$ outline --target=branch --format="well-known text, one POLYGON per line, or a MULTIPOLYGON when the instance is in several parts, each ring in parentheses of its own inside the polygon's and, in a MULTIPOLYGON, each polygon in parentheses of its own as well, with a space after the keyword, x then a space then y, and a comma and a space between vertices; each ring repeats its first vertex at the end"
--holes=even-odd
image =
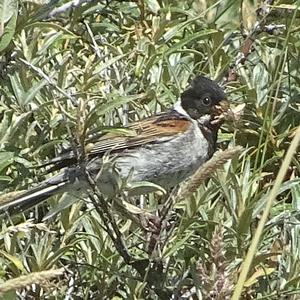
POLYGON ((161 287, 162 282, 161 277, 164 273, 163 272, 163 267, 161 262, 152 262, 148 259, 137 260, 132 257, 127 248, 123 237, 107 203, 108 203, 103 197, 101 193, 97 187, 94 180, 90 175, 87 169, 84 169, 86 176, 87 180, 93 191, 90 195, 92 201, 96 210, 101 218, 108 234, 112 240, 114 245, 116 249, 123 259, 126 264, 131 266, 140 274, 141 278, 140 282, 144 282, 147 284, 148 288, 154 290, 159 297, 159 299, 165 300, 169 300, 172 293, 169 291, 161 287))
POLYGON ((19 60, 32 69, 41 77, 47 81, 49 85, 56 89, 58 91, 68 99, 69 99, 76 108, 78 105, 76 101, 72 96, 67 93, 62 89, 54 82, 52 78, 51 78, 43 72, 40 68, 33 65, 27 61, 21 58, 19 58, 19 60))

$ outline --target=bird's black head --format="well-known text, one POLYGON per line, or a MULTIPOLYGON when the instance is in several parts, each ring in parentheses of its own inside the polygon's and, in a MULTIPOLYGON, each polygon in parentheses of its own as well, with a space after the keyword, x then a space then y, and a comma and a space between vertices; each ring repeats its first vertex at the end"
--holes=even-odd
POLYGON ((184 91, 181 95, 181 105, 184 110, 189 114, 192 119, 198 119, 202 116, 206 115, 210 115, 214 112, 214 107, 220 103, 221 101, 226 99, 226 96, 222 88, 214 81, 202 76, 197 76, 192 82, 190 88, 184 91))

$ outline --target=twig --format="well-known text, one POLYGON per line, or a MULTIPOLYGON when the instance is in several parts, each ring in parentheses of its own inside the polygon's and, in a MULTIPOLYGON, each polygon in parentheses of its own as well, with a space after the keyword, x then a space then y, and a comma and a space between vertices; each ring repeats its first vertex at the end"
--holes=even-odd
POLYGON ((256 41, 258 37, 261 33, 265 32, 271 35, 278 31, 286 30, 286 26, 282 24, 266 24, 267 19, 274 9, 269 6, 275 1, 271 0, 267 0, 256 10, 256 14, 259 19, 254 25, 252 30, 247 34, 244 33, 242 23, 241 24, 241 32, 245 39, 241 46, 234 62, 230 66, 226 77, 228 82, 236 80, 238 76, 237 74, 237 70, 240 65, 244 65, 247 59, 251 52, 252 48, 256 41))
POLYGON ((88 23, 89 22, 85 20, 84 23, 86 27, 93 44, 93 47, 96 54, 100 60, 102 59, 99 47, 95 39, 92 31, 88 23))
POLYGON ((62 89, 54 82, 52 78, 51 78, 43 72, 40 68, 33 65, 27 61, 21 58, 18 59, 25 64, 27 66, 28 66, 36 72, 41 77, 45 79, 49 84, 51 86, 61 93, 63 95, 72 102, 72 104, 76 107, 78 106, 77 102, 75 100, 72 96, 67 93, 62 89))
POLYGON ((127 248, 122 235, 118 227, 112 214, 111 214, 107 204, 96 185, 93 179, 89 174, 88 170, 84 170, 89 183, 92 188, 93 192, 89 195, 91 200, 93 203, 96 210, 100 216, 103 222, 105 227, 108 234, 112 240, 117 250, 123 258, 126 264, 130 264, 132 259, 127 248))
MULTIPOLYGON (((49 83, 50 87, 51 86, 61 93, 62 94, 68 99, 70 100, 74 107, 78 107, 78 105, 76 101, 72 96, 68 94, 56 84, 55 83, 50 77, 43 72, 40 68, 33 65, 27 61, 21 58, 19 58, 24 64, 28 66, 32 69, 40 76, 49 83)), ((70 138, 70 142, 72 146, 72 149, 75 155, 75 157, 79 158, 78 149, 77 151, 78 148, 74 141, 74 135, 67 123, 66 129, 70 138)), ((66 113, 59 102, 57 102, 57 104, 61 111, 64 119, 66 120, 66 113)))
MULTIPOLYGON (((88 170, 85 170, 86 177, 93 191, 90 195, 92 201, 96 210, 101 218, 106 228, 106 231, 112 240, 116 249, 123 259, 126 264, 131 266, 142 276, 142 281, 146 283, 148 287, 155 291, 159 298, 163 300, 169 300, 170 298, 171 292, 167 290, 160 287, 161 281, 158 276, 157 267, 158 265, 156 261, 151 264, 149 259, 137 260, 132 257, 127 248, 124 239, 108 206, 108 202, 104 199, 96 185, 93 179, 89 174, 88 170)), ((160 271, 160 275, 164 274, 160 271)))

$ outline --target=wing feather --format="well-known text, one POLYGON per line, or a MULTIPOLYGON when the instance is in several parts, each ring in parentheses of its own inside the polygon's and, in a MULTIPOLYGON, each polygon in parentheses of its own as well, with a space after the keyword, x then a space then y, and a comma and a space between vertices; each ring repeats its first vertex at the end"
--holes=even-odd
MULTIPOLYGON (((102 156, 107 152, 117 152, 124 149, 138 147, 150 143, 157 143, 171 139, 187 130, 191 125, 191 120, 173 110, 172 112, 164 113, 139 121, 129 124, 128 129, 128 136, 126 132, 121 135, 114 133, 108 133, 98 139, 96 142, 87 144, 85 150, 88 157, 102 156)), ((77 159, 72 149, 70 151, 59 156, 41 165, 43 167, 49 165, 54 165, 50 168, 49 172, 69 166, 77 163, 77 159)))
POLYGON ((94 145, 88 154, 96 155, 103 154, 108 151, 116 151, 121 150, 125 148, 130 148, 140 146, 147 143, 166 141, 168 138, 171 139, 175 136, 184 132, 188 129, 192 122, 187 118, 174 118, 173 114, 168 117, 167 113, 166 115, 160 115, 156 116, 137 122, 133 123, 128 126, 129 129, 133 129, 136 133, 136 135, 131 135, 128 137, 115 137, 113 138, 104 136, 96 143, 94 145))

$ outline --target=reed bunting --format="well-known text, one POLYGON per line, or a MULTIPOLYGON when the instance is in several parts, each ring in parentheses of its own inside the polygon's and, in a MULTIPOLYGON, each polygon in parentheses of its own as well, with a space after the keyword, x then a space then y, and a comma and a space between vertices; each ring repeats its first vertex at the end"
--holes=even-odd
POLYGON ((180 99, 171 109, 140 121, 129 124, 128 129, 131 134, 122 134, 118 135, 109 133, 101 137, 95 142, 86 146, 84 161, 79 163, 77 157, 73 150, 49 161, 44 165, 52 165, 51 170, 61 169, 60 173, 40 183, 36 186, 21 194, 8 203, 0 204, 0 214, 6 212, 11 214, 21 212, 38 204, 53 195, 66 192, 83 192, 92 187, 87 179, 89 175, 101 192, 111 197, 118 191, 119 183, 118 178, 124 180, 129 184, 144 181, 152 183, 154 185, 139 185, 139 187, 130 189, 129 194, 143 194, 157 190, 156 184, 167 190, 177 185, 192 174, 206 161, 212 156, 216 149, 217 134, 222 120, 221 116, 230 109, 223 89, 214 81, 202 76, 197 76, 192 82, 190 87, 182 93, 180 99), (109 163, 102 163, 108 157, 110 161, 109 163))

